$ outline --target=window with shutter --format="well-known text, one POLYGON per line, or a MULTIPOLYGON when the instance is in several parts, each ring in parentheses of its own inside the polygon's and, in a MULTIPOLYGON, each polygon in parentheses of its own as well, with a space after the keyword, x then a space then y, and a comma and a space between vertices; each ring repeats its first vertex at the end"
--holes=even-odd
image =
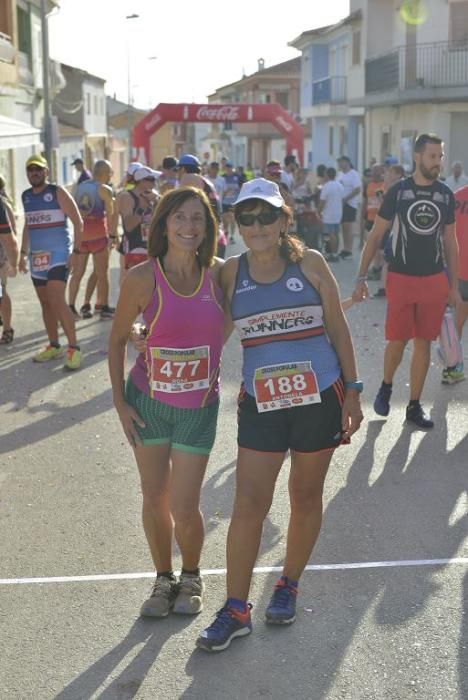
POLYGON ((361 32, 362 31, 358 30, 353 32, 352 37, 352 65, 357 65, 361 63, 361 32))
POLYGON ((468 43, 468 0, 458 0, 455 2, 450 2, 449 28, 449 36, 451 42, 468 43))
POLYGON ((9 3, 0 3, 0 33, 5 35, 11 37, 12 32, 11 27, 11 9, 9 3))

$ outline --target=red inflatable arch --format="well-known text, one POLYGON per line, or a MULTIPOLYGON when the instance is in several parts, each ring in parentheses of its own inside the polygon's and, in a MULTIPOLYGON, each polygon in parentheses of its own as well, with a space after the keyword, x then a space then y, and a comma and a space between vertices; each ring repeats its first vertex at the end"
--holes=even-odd
POLYGON ((304 140, 302 128, 282 106, 276 103, 260 104, 247 104, 243 103, 225 104, 182 104, 160 103, 133 127, 133 145, 137 151, 137 158, 141 160, 144 152, 144 159, 146 163, 150 163, 150 137, 167 122, 214 122, 253 123, 268 122, 274 125, 284 136, 286 140, 286 153, 295 154, 299 163, 303 163, 304 140))

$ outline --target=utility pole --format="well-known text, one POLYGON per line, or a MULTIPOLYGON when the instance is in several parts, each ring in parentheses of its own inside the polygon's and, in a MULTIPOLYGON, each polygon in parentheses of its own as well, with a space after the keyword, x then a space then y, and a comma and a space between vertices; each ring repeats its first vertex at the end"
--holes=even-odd
POLYGON ((47 0, 40 0, 42 40, 42 66, 43 88, 44 112, 44 147, 46 158, 51 169, 55 166, 52 161, 52 126, 49 83, 49 45, 48 26, 47 9, 46 4, 47 0))
MULTIPOLYGON (((128 105, 127 106, 127 117, 128 139, 128 154, 129 162, 131 162, 133 158, 132 131, 133 129, 133 115, 131 75, 131 46, 130 37, 128 34, 127 39, 127 79, 128 83, 127 98, 128 105)), ((140 15, 134 13, 125 17, 126 20, 138 19, 140 15)))

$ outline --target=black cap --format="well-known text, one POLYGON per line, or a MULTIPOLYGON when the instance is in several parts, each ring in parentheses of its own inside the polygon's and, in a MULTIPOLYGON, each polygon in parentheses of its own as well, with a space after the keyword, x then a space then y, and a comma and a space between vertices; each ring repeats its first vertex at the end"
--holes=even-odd
POLYGON ((168 156, 163 159, 162 163, 162 167, 167 170, 170 170, 178 167, 178 161, 175 157, 171 156, 168 156))

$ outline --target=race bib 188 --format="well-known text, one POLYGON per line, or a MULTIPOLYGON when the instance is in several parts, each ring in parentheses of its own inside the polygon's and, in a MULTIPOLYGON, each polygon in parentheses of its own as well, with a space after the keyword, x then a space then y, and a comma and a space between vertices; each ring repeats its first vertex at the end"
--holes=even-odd
POLYGON ((315 373, 312 368, 310 362, 294 362, 277 365, 268 366, 256 369, 254 379, 254 387, 257 406, 259 412, 263 412, 320 402, 321 398, 315 373))

